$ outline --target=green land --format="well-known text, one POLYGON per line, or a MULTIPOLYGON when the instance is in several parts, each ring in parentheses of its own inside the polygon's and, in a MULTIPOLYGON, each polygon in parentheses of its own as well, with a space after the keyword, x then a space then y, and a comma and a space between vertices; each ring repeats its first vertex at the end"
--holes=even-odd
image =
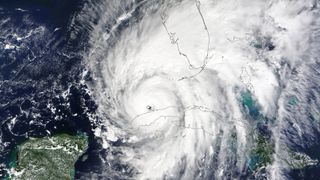
POLYGON ((9 179, 30 180, 66 180, 74 178, 74 165, 78 158, 84 153, 88 146, 88 138, 84 135, 72 136, 65 134, 61 134, 56 136, 41 138, 33 138, 28 140, 22 144, 18 146, 17 151, 17 155, 16 162, 15 166, 11 169, 9 179))
POLYGON ((253 171, 259 170, 260 168, 265 167, 269 164, 271 164, 273 160, 274 147, 273 146, 266 138, 259 134, 257 138, 255 140, 255 145, 251 152, 251 157, 249 163, 249 168, 253 171))

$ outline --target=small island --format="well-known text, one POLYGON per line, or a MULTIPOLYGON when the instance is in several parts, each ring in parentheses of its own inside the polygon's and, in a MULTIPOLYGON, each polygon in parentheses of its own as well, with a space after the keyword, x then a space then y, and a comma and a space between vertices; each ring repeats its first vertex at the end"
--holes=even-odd
POLYGON ((30 180, 28 179, 39 180, 68 180, 74 178, 74 165, 79 157, 85 152, 88 146, 88 140, 87 136, 83 135, 72 136, 65 134, 61 134, 50 137, 38 138, 33 138, 28 140, 22 144, 18 146, 17 151, 17 157, 15 166, 10 170, 10 174, 9 179, 30 180))

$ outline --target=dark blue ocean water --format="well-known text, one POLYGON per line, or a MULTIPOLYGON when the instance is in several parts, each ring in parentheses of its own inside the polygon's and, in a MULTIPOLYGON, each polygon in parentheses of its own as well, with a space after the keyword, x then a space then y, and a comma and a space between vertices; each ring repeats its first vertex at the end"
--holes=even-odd
MULTIPOLYGON (((100 123, 99 117, 94 116, 97 106, 92 98, 87 92, 87 86, 81 83, 82 78, 90 83, 90 74, 82 76, 84 70, 82 54, 88 46, 88 34, 86 24, 73 24, 74 17, 80 13, 85 2, 84 0, 0 0, 0 134, 1 138, 0 147, 0 163, 6 166, 0 166, 0 178, 5 177, 5 168, 10 166, 14 159, 13 153, 17 145, 31 137, 42 137, 55 134, 64 133, 72 134, 85 133, 89 136, 89 150, 76 162, 76 179, 80 179, 89 174, 101 174, 101 160, 100 155, 105 153, 101 147, 100 140, 94 137, 92 129, 100 123), (74 26, 79 27, 74 34, 74 26), (84 26, 83 31, 80 26, 84 26)), ((320 179, 319 165, 314 166, 288 172, 288 176, 294 179, 320 179)), ((266 120, 260 116, 259 111, 249 94, 243 94, 245 101, 243 106, 252 121, 261 120, 266 120)), ((316 159, 320 159, 320 142, 313 142, 313 147, 300 147, 295 144, 291 147, 316 159)), ((261 122, 261 133, 270 134, 270 132, 264 132, 265 128, 261 122)), ((118 31, 127 28, 128 24, 123 24, 118 31)), ((314 85, 315 93, 319 93, 318 85, 314 85)), ((292 135, 289 128, 286 133, 288 137, 292 135)), ((306 136, 305 141, 315 140, 306 136)), ((320 134, 317 134, 316 141, 320 138, 320 134)), ((121 167, 112 167, 117 170, 121 167)), ((315 98, 309 96, 310 100, 315 98)), ((319 63, 316 69, 320 68, 319 63)), ((274 47, 269 47, 271 51, 274 47)))
MULTIPOLYGON (((76 163, 76 176, 93 171, 98 171, 99 163, 98 152, 100 148, 97 140, 93 138, 92 129, 95 125, 93 120, 89 121, 89 115, 95 111, 96 107, 94 102, 85 90, 86 86, 80 83, 81 74, 83 70, 81 63, 81 57, 77 53, 87 45, 83 38, 79 38, 70 40, 70 24, 73 18, 81 8, 83 1, 73 0, 1 0, 0 5, 0 119, 0 136, 1 134, 0 162, 9 167, 14 158, 12 155, 17 145, 30 137, 41 137, 61 133, 75 134, 80 133, 86 133, 89 137, 90 142, 88 151, 83 155, 87 157, 85 161, 80 161, 76 163)), ((5 166, 0 166, 0 178, 5 176, 5 166)))

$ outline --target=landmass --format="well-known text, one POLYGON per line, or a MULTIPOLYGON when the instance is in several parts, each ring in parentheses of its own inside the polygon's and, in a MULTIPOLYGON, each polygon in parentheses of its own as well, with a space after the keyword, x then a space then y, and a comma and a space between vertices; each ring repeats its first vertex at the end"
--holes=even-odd
POLYGON ((65 134, 60 134, 51 137, 37 138, 33 138, 28 140, 22 144, 18 146, 17 151, 16 164, 10 170, 9 179, 30 180, 56 180, 73 179, 74 175, 74 165, 79 157, 84 153, 88 146, 88 140, 87 136, 83 135, 72 136, 65 134))

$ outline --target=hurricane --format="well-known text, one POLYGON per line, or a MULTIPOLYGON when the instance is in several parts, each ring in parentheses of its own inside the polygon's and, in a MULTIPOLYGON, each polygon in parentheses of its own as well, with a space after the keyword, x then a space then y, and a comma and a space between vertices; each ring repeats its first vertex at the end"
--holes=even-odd
MULTIPOLYGON (((86 72, 92 79, 86 82, 98 107, 97 113, 102 123, 94 131, 96 136, 100 137, 105 151, 103 158, 103 171, 105 177, 123 179, 291 179, 290 175, 300 169, 318 163, 317 158, 319 154, 320 87, 319 70, 320 25, 318 1, 314 0, 240 0, 160 0, 141 0, 125 1, 109 1, 87 2, 74 18, 72 28, 87 28, 89 45, 82 54, 86 72)), ((80 36, 75 30, 73 39, 80 36)))

